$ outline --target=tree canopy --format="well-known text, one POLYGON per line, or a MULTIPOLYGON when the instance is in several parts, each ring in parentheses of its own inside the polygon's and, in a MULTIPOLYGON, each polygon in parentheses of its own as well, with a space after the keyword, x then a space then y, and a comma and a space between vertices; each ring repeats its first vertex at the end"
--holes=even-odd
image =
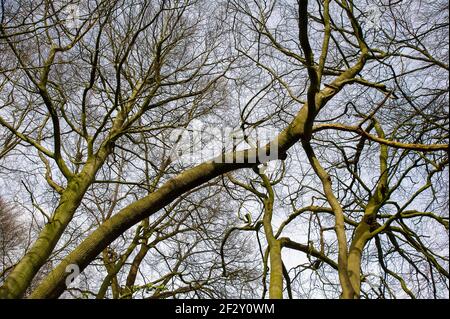
POLYGON ((449 122, 448 1, 320 0, 220 0, 70 0, 46 1, 1 0, 0 50, 0 298, 382 298, 449 298, 449 203, 448 158, 449 122))

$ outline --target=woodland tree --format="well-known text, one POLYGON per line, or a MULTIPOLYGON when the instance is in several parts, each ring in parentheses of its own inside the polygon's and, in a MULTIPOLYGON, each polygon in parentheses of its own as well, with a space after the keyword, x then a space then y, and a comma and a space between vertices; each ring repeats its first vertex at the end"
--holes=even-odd
MULTIPOLYGON (((3 199, 30 213, 19 217, 29 246, 10 257, 12 264, 2 263, 0 297, 5 298, 78 298, 265 297, 274 298, 444 298, 449 294, 448 249, 448 3, 444 1, 415 1, 405 2, 333 0, 207 1, 200 0, 40 1, 1 1, 0 37, 0 169, 3 199), (212 141, 219 144, 218 152, 205 152, 212 141), (82 272, 73 284, 73 272, 82 272), (263 130, 274 133, 261 139, 263 130), (190 157, 181 156, 194 149, 190 157)), ((11 233, 2 229, 0 239, 11 233)))

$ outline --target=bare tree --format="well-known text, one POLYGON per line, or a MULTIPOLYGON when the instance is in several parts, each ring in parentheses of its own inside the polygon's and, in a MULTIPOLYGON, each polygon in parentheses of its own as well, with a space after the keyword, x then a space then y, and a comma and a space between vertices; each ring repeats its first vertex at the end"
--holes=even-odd
POLYGON ((0 253, 2 269, 1 274, 0 274, 3 279, 14 266, 21 253, 26 240, 25 228, 20 220, 19 210, 12 205, 7 203, 0 199, 0 253))
POLYGON ((1 1, 0 50, 5 58, 0 61, 0 159, 2 180, 10 182, 17 203, 31 210, 35 231, 27 239, 33 243, 12 269, 3 269, 0 297, 56 298, 63 296, 107 298, 249 297, 292 298, 298 297, 355 298, 448 298, 448 16, 447 3, 440 1, 385 2, 381 1, 247 1, 233 0, 220 2, 168 0, 154 1, 16 1, 1 1), (201 157, 211 136, 185 142, 183 134, 197 134, 199 121, 210 129, 222 148, 212 156, 201 157), (67 286, 68 268, 74 266, 82 273, 80 286, 67 286), (237 128, 231 144, 225 146, 219 128, 237 128), (193 146, 201 160, 183 161, 179 155, 193 146), (264 141, 258 137, 263 128, 276 133, 264 141))

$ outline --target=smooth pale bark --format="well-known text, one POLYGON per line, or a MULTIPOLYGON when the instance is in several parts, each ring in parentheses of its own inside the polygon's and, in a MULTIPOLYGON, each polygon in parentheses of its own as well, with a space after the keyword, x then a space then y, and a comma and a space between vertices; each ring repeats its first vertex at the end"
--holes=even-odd
MULTIPOLYGON (((42 282, 31 295, 32 298, 56 298, 65 290, 66 267, 71 264, 76 264, 82 270, 113 241, 125 231, 143 219, 153 214, 185 192, 222 174, 241 168, 250 167, 260 162, 258 158, 249 161, 248 151, 241 151, 233 154, 234 163, 217 163, 213 161, 206 162, 186 171, 165 183, 162 187, 145 197, 124 208, 109 220, 104 223, 89 236, 60 263, 42 282)), ((263 147, 268 153, 273 143, 278 149, 278 158, 285 158, 287 150, 304 137, 308 140, 311 136, 313 123, 315 117, 323 106, 334 96, 355 76, 363 69, 367 59, 368 52, 364 49, 361 56, 356 64, 343 72, 324 88, 315 94, 315 105, 308 106, 306 102, 289 125, 272 142, 263 147)))
POLYGON ((281 245, 279 241, 275 239, 270 245, 269 251, 270 257, 270 272, 269 295, 269 299, 283 299, 283 266, 281 252, 281 245))
POLYGON ((65 287, 66 267, 71 264, 75 264, 82 270, 114 240, 129 228, 141 220, 149 216, 168 204, 185 192, 199 185, 208 180, 228 171, 242 167, 249 166, 249 164, 222 164, 211 162, 207 162, 185 172, 167 182, 158 190, 126 207, 101 225, 90 235, 70 254, 58 265, 36 289, 31 296, 33 298, 56 298, 64 291, 65 287))
MULTIPOLYGON (((335 216, 335 229, 338 241, 338 272, 343 294, 340 296, 344 299, 354 299, 360 297, 361 277, 361 263, 362 253, 367 243, 372 237, 371 231, 376 222, 376 216, 379 209, 382 204, 388 197, 388 179, 387 164, 388 150, 386 145, 380 145, 380 179, 374 192, 370 197, 365 209, 363 217, 356 228, 351 243, 350 248, 347 247, 347 240, 345 232, 345 217, 341 205, 333 193, 331 179, 329 175, 317 159, 309 142, 303 142, 303 146, 311 164, 322 183, 324 192, 328 201, 332 208, 335 216)), ((384 139, 384 134, 380 125, 374 121, 374 126, 379 136, 384 139)))
POLYGON ((331 177, 321 165, 316 156, 309 142, 303 142, 303 147, 307 155, 309 161, 315 172, 321 181, 326 198, 328 202, 333 210, 335 218, 335 231, 338 243, 338 274, 340 283, 342 290, 341 298, 346 299, 353 299, 354 295, 354 291, 352 287, 348 272, 348 254, 347 239, 345 231, 345 222, 344 213, 341 205, 335 196, 332 189, 331 177))
POLYGON ((19 298, 23 295, 34 277, 50 255, 61 237, 68 224, 71 220, 83 197, 86 191, 92 182, 96 172, 100 166, 93 162, 87 164, 82 172, 70 180, 66 188, 61 195, 59 203, 50 221, 42 229, 33 245, 14 268, 0 288, 0 298, 19 298))
POLYGON ((348 256, 347 271, 351 285, 353 293, 352 299, 360 298, 361 276, 361 263, 362 253, 366 244, 371 237, 370 234, 370 226, 364 216, 363 219, 359 224, 356 229, 350 247, 348 256))
MULTIPOLYGON (((115 120, 108 137, 101 145, 95 155, 90 152, 88 159, 81 172, 68 178, 67 187, 62 191, 59 203, 51 219, 43 228, 39 234, 37 239, 32 246, 14 268, 8 276, 0 288, 0 299, 9 298, 21 298, 39 270, 45 263, 51 254, 69 223, 71 221, 87 190, 95 178, 96 174, 113 150, 114 141, 124 121, 124 117, 122 113, 115 120)), ((90 141, 89 150, 93 149, 92 141, 90 141)), ((60 166, 67 166, 60 163, 60 166)))
MULTIPOLYGON (((365 208, 363 218, 355 230, 355 233, 349 250, 348 263, 348 272, 351 284, 356 298, 360 298, 361 278, 361 263, 362 253, 367 243, 372 237, 372 228, 376 227, 376 220, 379 209, 384 202, 389 198, 388 183, 388 166, 387 162, 388 158, 388 147, 384 144, 380 144, 380 153, 379 157, 380 169, 380 177, 374 192, 370 197, 368 202, 365 208)), ((373 120, 375 129, 379 138, 385 139, 384 131, 376 120, 373 120)))
POLYGON ((283 265, 281 251, 282 248, 281 243, 274 235, 272 224, 273 209, 274 201, 274 193, 272 185, 268 177, 264 174, 259 174, 267 191, 267 195, 263 198, 264 208, 263 225, 266 238, 268 243, 270 262, 270 271, 269 294, 269 299, 283 299, 283 265))

